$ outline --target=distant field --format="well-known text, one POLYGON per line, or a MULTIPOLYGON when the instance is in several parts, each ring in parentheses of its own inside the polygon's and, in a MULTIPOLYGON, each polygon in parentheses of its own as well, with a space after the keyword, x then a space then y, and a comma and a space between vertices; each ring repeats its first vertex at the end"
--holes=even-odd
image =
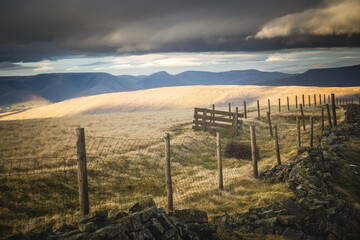
POLYGON ((288 95, 290 99, 290 104, 294 104, 296 94, 300 104, 301 95, 305 93, 305 101, 308 102, 308 95, 311 95, 311 101, 313 101, 313 95, 325 94, 326 96, 332 93, 336 93, 336 97, 353 96, 359 96, 360 91, 360 87, 346 87, 332 88, 310 87, 299 87, 297 86, 283 87, 251 86, 193 86, 160 88, 130 92, 124 92, 98 95, 73 99, 33 109, 17 114, 1 117, 0 120, 30 119, 36 118, 62 117, 66 116, 111 113, 130 111, 147 111, 169 109, 181 109, 197 107, 205 107, 215 103, 218 106, 226 106, 229 102, 236 106, 242 106, 244 100, 246 100, 248 106, 255 106, 256 100, 260 100, 260 104, 265 106, 269 98, 272 104, 277 104, 279 97, 284 105, 288 95))

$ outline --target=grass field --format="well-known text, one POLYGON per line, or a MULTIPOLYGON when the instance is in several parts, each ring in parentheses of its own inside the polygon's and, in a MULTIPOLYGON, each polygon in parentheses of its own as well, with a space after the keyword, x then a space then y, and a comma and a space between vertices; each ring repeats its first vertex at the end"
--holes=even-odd
MULTIPOLYGON (((74 220, 73 215, 78 212, 77 195, 77 184, 74 129, 79 126, 84 127, 87 145, 90 200, 91 211, 112 208, 120 208, 125 210, 136 201, 151 196, 159 206, 165 207, 164 150, 163 132, 167 131, 171 133, 172 168, 175 208, 196 208, 207 211, 211 217, 226 212, 243 212, 253 206, 263 206, 272 202, 293 197, 293 193, 282 184, 271 184, 253 178, 251 165, 249 160, 223 159, 224 179, 224 192, 217 189, 216 137, 206 132, 194 132, 191 128, 193 109, 182 108, 180 109, 131 112, 77 116, 57 118, 34 119, 10 121, 0 121, 0 158, 2 162, 0 170, 1 178, 0 214, 1 232, 5 234, 14 231, 14 227, 22 231, 28 231, 45 223, 56 222, 68 217, 68 221, 74 220)), ((260 148, 259 172, 276 166, 274 139, 270 138, 265 112, 268 107, 262 106, 262 116, 258 118, 254 107, 249 107, 249 116, 245 123, 244 129, 248 132, 249 125, 256 125, 257 144, 260 148)), ((279 132, 281 157, 284 162, 297 154, 295 117, 299 115, 299 110, 292 105, 289 112, 283 105, 282 113, 277 113, 278 106, 272 106, 272 122, 278 126, 279 132)), ((304 107, 307 129, 302 134, 302 146, 309 146, 309 116, 313 116, 315 136, 320 133, 321 106, 304 107)), ((249 144, 248 133, 235 137, 223 137, 222 142, 223 149, 229 140, 249 144)), ((339 121, 344 120, 344 111, 339 108, 337 112, 339 121)))
POLYGON ((148 111, 170 109, 181 109, 197 107, 208 107, 215 103, 217 107, 226 106, 229 102, 236 106, 242 106, 243 101, 247 101, 247 106, 255 106, 258 99, 261 105, 266 105, 269 98, 272 104, 277 104, 279 97, 284 105, 286 102, 286 97, 290 97, 290 104, 295 104, 295 95, 298 95, 298 100, 300 104, 302 94, 305 94, 305 102, 308 103, 308 96, 311 95, 311 102, 313 102, 313 95, 317 94, 317 101, 319 102, 318 95, 321 94, 327 96, 334 92, 336 97, 343 98, 355 97, 355 101, 358 101, 360 87, 334 87, 330 88, 318 87, 307 87, 293 86, 281 87, 255 86, 247 85, 245 86, 195 86, 173 87, 158 88, 131 92, 123 92, 97 95, 72 99, 57 103, 33 109, 17 114, 1 117, 0 120, 12 120, 71 116, 93 114, 103 114, 136 111, 148 111))

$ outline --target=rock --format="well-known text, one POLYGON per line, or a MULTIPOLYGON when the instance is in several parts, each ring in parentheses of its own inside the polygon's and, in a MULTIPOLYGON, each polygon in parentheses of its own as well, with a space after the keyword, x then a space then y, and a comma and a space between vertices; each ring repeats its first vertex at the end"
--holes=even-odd
POLYGON ((67 238, 64 238, 64 240, 89 240, 92 238, 89 236, 92 236, 88 233, 79 233, 77 234, 67 238))
POLYGON ((293 215, 283 215, 281 216, 277 216, 277 219, 280 224, 285 225, 294 225, 297 221, 297 216, 293 215))
POLYGON ((124 240, 129 239, 126 234, 125 231, 126 229, 122 226, 118 224, 113 224, 115 225, 110 225, 100 229, 96 231, 93 235, 95 239, 101 240, 110 239, 117 237, 124 240))
POLYGON ((110 220, 115 220, 128 216, 128 214, 119 210, 120 209, 111 209, 108 213, 107 218, 110 220))
POLYGON ((149 198, 151 199, 146 199, 138 202, 131 207, 130 206, 129 213, 131 213, 138 212, 146 209, 147 208, 156 208, 156 205, 153 199, 149 198))
MULTIPOLYGON (((153 218, 153 220, 152 218, 148 224, 147 224, 153 236, 154 234, 155 238, 157 236, 159 236, 165 232, 165 229, 164 228, 157 219, 153 218)), ((146 228, 146 225, 145 226, 146 228)))
POLYGON ((79 224, 79 230, 82 232, 92 232, 97 230, 98 228, 98 226, 93 222, 89 222, 87 223, 79 224))
POLYGON ((215 216, 213 219, 213 223, 218 226, 221 231, 230 231, 232 230, 230 222, 230 217, 226 212, 224 215, 220 216, 215 216))
POLYGON ((177 218, 181 221, 185 223, 196 223, 194 222, 201 223, 207 223, 208 221, 208 217, 206 212, 198 210, 192 209, 185 209, 183 210, 175 210, 173 216, 177 218))
POLYGON ((80 216, 79 219, 79 223, 81 224, 89 222, 100 221, 104 221, 106 218, 108 214, 107 211, 95 211, 95 212, 88 214, 84 216, 80 216))
POLYGON ((69 232, 76 229, 74 228, 76 227, 70 226, 72 225, 68 225, 64 223, 61 224, 53 229, 54 233, 57 234, 63 234, 67 232, 69 232))

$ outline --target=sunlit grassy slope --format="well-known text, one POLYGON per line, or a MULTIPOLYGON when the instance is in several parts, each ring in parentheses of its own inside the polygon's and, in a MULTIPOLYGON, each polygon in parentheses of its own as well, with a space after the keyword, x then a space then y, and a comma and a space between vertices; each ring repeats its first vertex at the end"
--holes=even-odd
POLYGON ((338 88, 302 87, 295 86, 285 87, 247 86, 193 86, 160 88, 130 92, 124 92, 98 95, 73 99, 33 109, 20 113, 3 117, 0 120, 28 119, 35 118, 61 117, 66 116, 89 114, 108 113, 127 111, 148 110, 171 109, 187 108, 207 106, 214 104, 218 106, 224 106, 230 102, 235 105, 242 105, 246 99, 248 106, 255 105, 258 99, 261 105, 266 105, 269 98, 274 105, 280 97, 284 104, 288 95, 290 99, 290 104, 294 104, 296 94, 300 103, 301 94, 305 94, 305 99, 308 103, 308 95, 311 95, 311 101, 313 101, 313 95, 316 94, 325 94, 327 99, 328 94, 334 93, 339 97, 354 95, 360 93, 360 87, 338 88))

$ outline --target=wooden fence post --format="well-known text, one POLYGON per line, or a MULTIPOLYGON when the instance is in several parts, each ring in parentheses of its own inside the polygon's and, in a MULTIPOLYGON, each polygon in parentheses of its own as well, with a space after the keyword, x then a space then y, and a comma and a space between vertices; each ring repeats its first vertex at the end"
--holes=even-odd
POLYGON ((280 153, 279 146, 278 136, 277 125, 274 126, 275 138, 276 149, 277 159, 278 165, 281 165, 280 153))
POLYGON ((300 120, 298 116, 296 118, 297 132, 298 140, 298 144, 297 145, 299 149, 301 146, 301 135, 300 124, 300 120))
POLYGON ((257 100, 257 104, 258 114, 258 118, 260 118, 260 109, 259 100, 257 100))
POLYGON ((237 136, 238 134, 238 107, 236 107, 236 110, 233 116, 234 116, 233 123, 233 132, 234 136, 237 136))
POLYGON ((326 103, 325 93, 323 96, 323 101, 325 105, 326 103))
POLYGON ((244 101, 244 118, 247 119, 247 115, 246 106, 246 101, 244 101))
POLYGON ((268 122, 269 126, 270 136, 273 137, 273 133, 272 128, 271 119, 270 112, 267 112, 268 122))
POLYGON ((223 179, 222 164, 221 147, 221 136, 220 132, 217 132, 217 154, 218 166, 219 182, 219 189, 222 190, 223 190, 223 179))
POLYGON ((311 105, 311 97, 310 99, 311 96, 310 95, 308 96, 309 100, 309 108, 311 105))
POLYGON ((322 108, 322 131, 324 131, 324 108, 322 108))
POLYGON ((279 112, 281 112, 281 101, 279 97, 278 101, 279 105, 279 112))
POLYGON ((198 127, 199 126, 198 123, 198 116, 197 118, 198 112, 196 108, 194 110, 195 124, 195 126, 198 127))
POLYGON ((86 152, 84 128, 77 128, 76 130, 77 140, 76 144, 77 148, 77 154, 78 176, 78 183, 79 195, 80 211, 80 215, 84 216, 85 215, 89 214, 89 201, 88 190, 87 169, 86 152))
POLYGON ((271 113, 270 100, 269 98, 268 100, 268 109, 269 113, 271 113))
MULTIPOLYGON (((212 110, 214 111, 215 109, 215 104, 212 105, 212 110)), ((215 114, 213 111, 212 116, 213 117, 215 117, 215 114)), ((215 119, 213 119, 212 122, 215 123, 215 119)))
POLYGON ((330 111, 329 104, 326 104, 328 116, 328 120, 330 129, 332 128, 332 124, 330 111))
POLYGON ((329 94, 328 96, 328 103, 330 104, 331 103, 330 96, 329 94))
POLYGON ((165 141, 165 177, 166 181, 167 199, 167 210, 169 211, 173 211, 173 195, 172 184, 171 173, 170 154, 170 135, 169 133, 165 133, 164 137, 165 141))
POLYGON ((314 105, 316 105, 316 94, 314 94, 314 105))
POLYGON ((302 103, 303 101, 302 106, 305 107, 305 102, 304 93, 302 96, 302 103))
POLYGON ((310 116, 310 147, 313 147, 313 117, 310 116))
POLYGON ((297 95, 295 96, 296 108, 298 108, 298 104, 297 95))
POLYGON ((337 127, 337 123, 336 110, 335 99, 335 95, 333 92, 331 95, 332 106, 333 118, 333 126, 336 127, 337 127))
POLYGON ((287 103, 288 111, 290 111, 289 102, 289 97, 287 95, 287 103))
POLYGON ((306 130, 305 125, 305 120, 303 111, 303 107, 302 104, 300 104, 301 116, 303 124, 303 130, 305 131, 306 130))
MULTIPOLYGON (((231 113, 231 103, 229 103, 229 113, 231 113)), ((231 120, 231 115, 229 117, 231 120)))
POLYGON ((256 140, 255 130, 255 126, 250 126, 250 130, 251 144, 252 164, 253 162, 253 176, 256 178, 258 178, 258 174, 257 157, 256 140))
POLYGON ((319 104, 322 105, 321 98, 321 94, 319 94, 319 104))

